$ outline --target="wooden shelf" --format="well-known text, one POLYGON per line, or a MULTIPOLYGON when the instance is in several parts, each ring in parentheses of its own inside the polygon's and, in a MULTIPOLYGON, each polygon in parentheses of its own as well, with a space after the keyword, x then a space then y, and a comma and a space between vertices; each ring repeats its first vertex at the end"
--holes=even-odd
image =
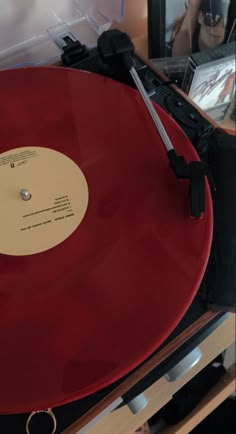
POLYGON ((195 409, 195 410, 188 415, 185 419, 178 424, 165 428, 157 433, 160 434, 184 434, 189 433, 207 417, 211 413, 232 394, 235 390, 235 375, 236 365, 234 364, 229 368, 227 372, 222 378, 212 389, 195 409))

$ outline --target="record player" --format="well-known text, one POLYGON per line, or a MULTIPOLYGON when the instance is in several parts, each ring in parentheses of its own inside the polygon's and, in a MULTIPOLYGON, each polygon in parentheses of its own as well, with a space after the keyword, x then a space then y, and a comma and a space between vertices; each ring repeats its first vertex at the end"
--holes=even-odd
MULTIPOLYGON (((3 35, 1 39, 2 44, 0 58, 1 69, 9 69, 2 73, 2 93, 5 101, 10 94, 6 89, 14 95, 14 88, 10 84, 16 83, 16 89, 17 99, 19 106, 15 105, 13 110, 14 114, 12 118, 17 119, 20 112, 20 101, 23 101, 24 85, 27 93, 27 89, 28 83, 31 83, 31 91, 33 96, 37 92, 37 98, 38 104, 41 99, 40 94, 44 90, 37 89, 37 80, 42 83, 45 79, 48 83, 47 68, 37 68, 38 73, 31 68, 25 70, 24 67, 39 67, 53 64, 58 66, 58 71, 55 75, 62 77, 54 82, 53 77, 54 72, 50 69, 50 86, 48 86, 47 95, 51 96, 51 104, 48 105, 43 123, 45 132, 47 127, 47 120, 49 115, 51 122, 55 122, 58 116, 62 119, 67 119, 68 115, 64 111, 63 105, 66 100, 69 108, 69 97, 63 94, 61 85, 66 82, 66 77, 70 77, 70 83, 72 83, 70 90, 73 94, 73 104, 77 101, 81 100, 77 97, 82 95, 82 88, 89 90, 90 98, 99 96, 101 102, 103 98, 102 93, 104 79, 102 77, 108 77, 123 84, 120 84, 115 84, 111 81, 107 81, 106 89, 110 89, 107 93, 107 104, 110 104, 113 97, 118 104, 120 94, 125 90, 125 98, 120 100, 121 106, 125 103, 125 107, 129 107, 131 114, 134 109, 133 102, 136 97, 134 92, 130 87, 135 87, 128 70, 125 72, 119 62, 106 63, 102 58, 97 43, 98 36, 109 29, 113 20, 118 21, 122 19, 123 3, 118 1, 109 2, 109 6, 102 0, 90 1, 76 0, 59 2, 52 0, 50 3, 43 0, 32 3, 25 0, 20 6, 18 15, 17 8, 18 2, 9 2, 6 11, 11 20, 7 21, 1 15, 0 30, 3 35), (76 73, 76 69, 92 72, 98 74, 95 79, 81 73, 76 73), (53 113, 54 101, 60 93, 59 106, 55 113, 55 118, 50 114, 53 113), (6 33, 6 24, 12 28, 12 33, 6 33), (59 66, 69 67, 67 74, 65 69, 59 66), (80 84, 77 81, 77 77, 81 77, 80 84), (123 85, 124 84, 130 86, 124 89, 123 85), (18 26, 19 22, 25 25, 18 26), (18 83, 21 83, 20 90, 18 83)), ((63 189, 68 188, 71 193, 70 198, 66 195, 59 195, 51 197, 46 209, 44 206, 46 194, 41 199, 43 203, 38 203, 40 211, 35 211, 33 207, 30 212, 25 213, 23 217, 32 219, 29 225, 20 228, 21 234, 20 241, 24 237, 25 243, 19 242, 9 244, 8 239, 7 232, 2 230, 2 242, 1 247, 3 255, 15 255, 19 257, 26 255, 42 255, 47 251, 56 247, 72 236, 76 231, 79 225, 83 225, 84 219, 87 215, 87 209, 91 210, 90 196, 99 195, 99 191, 97 179, 86 173, 84 177, 84 169, 78 171, 72 164, 75 157, 71 148, 68 161, 62 158, 60 152, 66 147, 60 141, 63 134, 58 129, 57 136, 50 136, 50 140, 57 140, 58 143, 53 151, 53 155, 47 150, 40 147, 40 140, 42 141, 41 133, 39 124, 36 129, 37 133, 38 147, 34 146, 26 151, 24 147, 24 135, 21 134, 22 123, 16 121, 18 132, 19 142, 16 153, 14 146, 10 145, 12 139, 8 128, 3 127, 4 147, 9 143, 8 147, 4 148, 0 161, 2 166, 6 166, 9 162, 11 170, 20 164, 21 170, 24 170, 24 165, 30 166, 29 171, 32 175, 38 174, 44 172, 44 179, 42 183, 45 187, 51 182, 51 171, 50 167, 53 167, 56 189, 58 185, 63 189), (56 213, 58 210, 66 213, 58 217, 56 215, 55 222, 62 219, 67 220, 66 226, 62 225, 63 230, 60 231, 60 240, 53 228, 48 232, 47 242, 42 242, 42 238, 37 237, 37 247, 36 245, 36 236, 32 246, 32 231, 37 231, 39 226, 47 225, 51 220, 48 218, 41 222, 38 221, 38 216, 42 211, 51 211, 56 213), (72 186, 66 187, 71 175, 80 188, 74 191, 72 186), (72 206, 75 201, 76 196, 81 197, 77 207, 72 206), (76 216, 76 223, 70 224, 70 217, 74 218, 76 216), (90 190, 91 183, 94 183, 94 190, 90 190), (64 178, 59 176, 60 172, 64 174, 64 178), (37 165, 37 158, 40 165, 37 165), (31 153, 26 155, 25 152, 31 153), (37 217, 36 223, 35 213, 37 217)), ((197 158, 196 150, 203 161, 210 142, 219 143, 226 141, 231 146, 232 141, 230 136, 219 130, 194 107, 190 103, 178 90, 175 86, 153 69, 142 59, 138 55, 134 55, 134 60, 135 68, 149 97, 160 106, 163 110, 156 108, 157 112, 166 128, 169 124, 173 125, 173 130, 178 137, 177 143, 178 152, 185 148, 183 146, 191 141, 194 146, 195 150, 189 151, 188 159, 192 159, 197 158), (179 126, 176 134, 176 121, 179 126)), ((135 160, 134 167, 130 172, 118 152, 115 154, 120 163, 123 168, 123 178, 121 177, 114 160, 111 167, 104 165, 103 172, 108 172, 109 176, 107 179, 114 179, 114 185, 116 185, 116 196, 108 197, 104 203, 99 203, 99 209, 102 216, 113 216, 114 209, 119 209, 119 189, 117 185, 118 176, 123 184, 125 179, 130 182, 130 173, 133 174, 132 183, 132 192, 134 199, 138 193, 143 195, 143 211, 145 216, 145 207, 148 206, 148 210, 153 209, 154 204, 152 192, 152 199, 146 202, 145 195, 151 192, 149 183, 154 175, 154 165, 152 174, 150 170, 147 178, 145 174, 146 185, 142 185, 142 176, 139 183, 137 176, 137 168, 135 164, 142 168, 141 161, 150 160, 151 154, 149 154, 151 144, 147 139, 147 150, 141 152, 140 157, 135 160)), ((123 113, 122 108, 117 119, 113 108, 113 121, 109 121, 109 136, 114 137, 114 131, 125 132, 124 136, 122 136, 124 143, 128 143, 125 134, 131 138, 134 131, 131 124, 127 120, 123 113), (117 127, 120 121, 125 125, 125 129, 118 130, 117 127)), ((116 386, 111 383, 111 379, 105 381, 94 389, 95 394, 91 395, 87 398, 78 402, 79 407, 83 408, 82 413, 91 403, 92 398, 94 403, 116 386)), ((206 289, 203 287, 202 291, 197 295, 196 304, 196 309, 191 315, 196 318, 199 312, 203 313, 207 309, 207 305, 217 304, 212 291, 209 292, 206 282, 206 289)), ((18 192, 25 210, 30 201, 34 196, 37 189, 37 184, 32 182, 28 190, 27 186, 22 184, 22 189, 18 192)), ((89 119, 88 114, 92 117, 96 125, 100 125, 105 121, 101 114, 101 124, 98 123, 97 119, 99 111, 98 106, 98 102, 96 102, 94 112, 82 114, 81 107, 78 111, 83 118, 83 122, 89 129, 89 125, 85 119, 89 119)), ((69 245, 67 240, 68 250, 63 252, 63 259, 56 263, 57 267, 61 263, 60 278, 63 282, 63 272, 64 262, 69 267, 68 270, 72 271, 69 261, 69 250, 74 248, 72 243, 69 245)), ((136 130, 136 143, 139 136, 140 138, 145 131, 141 127, 143 121, 145 127, 146 119, 146 114, 136 118, 134 116, 133 121, 136 126, 140 125, 140 129, 136 130)), ((128 370, 132 369, 144 359, 139 354, 135 363, 130 361, 129 369, 125 368, 122 371, 122 375, 117 373, 113 376, 114 381, 118 379, 123 375, 128 375, 128 370)), ((18 208, 12 207, 11 219, 12 227, 17 230, 14 234, 14 240, 18 235, 18 227, 16 223, 18 215, 18 208)), ((88 395, 88 391, 85 386, 84 392, 81 395, 75 394, 73 399, 70 389, 62 393, 69 396, 62 403, 73 401, 77 398, 88 395)), ((19 277, 19 271, 22 265, 27 270, 26 261, 17 260, 14 285, 19 277)), ((155 257, 155 251, 152 239, 143 237, 143 246, 147 249, 152 248, 155 257)), ((21 407, 16 408, 12 411, 8 410, 6 405, 4 413, 24 412, 24 404, 20 403, 21 407)), ((73 124, 70 119, 68 124, 68 136, 73 143, 73 124)), ((211 326, 215 325, 225 317, 222 313, 214 316, 211 326)), ((26 295, 30 296, 30 280, 33 276, 33 272, 29 279, 29 284, 24 283, 23 289, 26 295)), ((209 254, 209 244, 211 236, 209 222, 209 231, 206 230, 208 241, 205 248, 205 255, 209 254)), ((113 237, 112 232, 121 230, 118 224, 110 228, 110 236, 109 243, 113 242, 113 237)), ((135 215, 131 211, 131 205, 135 205, 135 200, 129 204, 127 199, 125 214, 135 215)), ((145 263, 146 280, 151 269, 148 261, 146 262, 145 255, 141 258, 145 263)), ((96 127, 100 135, 99 142, 102 147, 102 141, 106 141, 104 133, 100 128, 96 127)), ((3 422, 10 418, 6 424, 16 423, 20 419, 15 419, 10 416, 5 416, 3 422)), ((26 107, 35 106, 35 103, 31 96, 27 96, 28 100, 26 107)), ((101 236, 105 231, 105 226, 100 225, 99 232, 96 237, 101 236)), ((232 306, 230 295, 228 301, 222 301, 220 305, 232 306)), ((2 277, 4 285, 8 285, 7 274, 2 273, 2 277)), ((46 260, 50 265, 55 266, 50 253, 46 260)), ((137 394, 136 390, 127 395, 127 401, 137 394)), ((182 355, 187 353, 193 344, 187 344, 182 355)), ((41 281, 39 277, 37 284, 35 282, 35 291, 39 290, 41 281)), ((210 204, 209 193, 207 189, 207 210, 209 210, 210 204)), ((153 342, 146 352, 147 356, 151 354, 151 347, 155 349, 153 342)), ((137 224, 140 224, 138 219, 141 218, 140 209, 137 209, 137 224)), ((5 260, 5 269, 11 269, 12 265, 5 260)), ((127 228, 132 236, 132 230, 131 219, 127 228)), ((178 189, 185 188, 183 182, 178 182, 178 189)), ((140 113, 144 113, 140 101, 135 103, 140 107, 140 113)), ((203 259, 198 263, 202 274, 203 266, 203 259)), ((88 243, 89 231, 84 238, 84 243, 88 243)), ((42 299, 38 302, 43 310, 44 300, 42 299)), ((211 184, 212 189, 214 189, 214 184, 211 180, 211 174, 208 178, 211 184)), ((4 214, 4 225, 8 223, 7 215, 4 214)), ((175 325, 178 323, 183 311, 175 320, 175 325)), ((61 300, 57 299, 58 307, 62 308, 61 300)), ((167 208, 170 212, 170 219, 172 215, 171 207, 168 204, 167 208)), ((74 309, 71 299, 67 306, 74 309)), ((44 258, 40 265, 43 269, 46 256, 44 258)), ((165 196, 161 196, 163 205, 166 201, 165 196)), ((112 371, 114 367, 108 366, 106 370, 112 371)), ((83 96, 83 101, 86 102, 86 95, 84 91, 83 96)), ((48 274, 47 279, 52 280, 52 274, 48 274)), ((3 180, 9 180, 9 174, 6 178, 4 173, 3 180)), ((131 261, 124 254, 124 261, 131 261)), ((72 363, 71 367, 72 371, 77 368, 72 363)), ((31 423, 31 415, 25 419, 31 423)), ((134 270, 137 265, 135 261, 132 264, 134 270)), ((7 433, 8 428, 4 426, 4 434, 7 433)), ((11 284, 9 284, 9 290, 13 293, 11 284)), ((178 354, 175 364, 181 358, 178 354)), ((26 404, 25 411, 31 410, 26 404)), ((84 257, 84 267, 88 266, 84 257)), ((51 415, 53 420, 54 414, 49 411, 49 415, 51 415)), ((181 243, 181 236, 179 236, 177 241, 181 243)), ((95 147, 89 159, 94 155, 95 147)), ((163 180, 167 180, 163 171, 163 180)), ((210 222, 210 213, 206 215, 210 222)), ((157 372, 154 376, 159 376, 161 372, 157 372)), ((115 136, 111 143, 116 143, 115 136)), ((85 296, 84 303, 89 303, 85 296)), ((69 387, 66 380, 65 389, 69 387)), ((94 140, 91 134, 90 143, 94 140)), ((104 92, 104 100, 106 105, 106 97, 104 92)), ((203 335, 196 337, 199 339, 203 338, 203 335)), ((191 295, 188 299, 188 304, 190 303, 191 295)), ((37 315, 38 306, 34 312, 37 315)), ((168 335, 165 332, 162 339, 168 335)), ((169 185, 171 189, 173 179, 169 185)), ((138 391, 143 390, 140 385, 138 391)), ((19 343, 21 334, 19 330, 19 343)), ((35 141, 32 134, 31 140, 35 141)), ((204 220, 199 225, 204 225, 204 220)), ((103 187, 107 189, 105 182, 103 187)), ((125 245, 123 251, 128 248, 125 245)), ((173 320, 170 329, 173 328, 173 320)), ((37 407, 35 411, 41 410, 37 407)), ((42 99, 41 104, 45 104, 42 99)), ((95 217, 91 215, 91 220, 95 217)), ((34 265, 36 269, 39 265, 34 265)), ((86 152, 83 148, 82 153, 86 152)), ((155 136, 153 131, 153 140, 155 136)), ((25 309, 27 310, 27 301, 25 309)), ((78 406, 76 410, 78 415, 78 406)), ((83 282, 84 277, 81 276, 83 282)), ((152 381, 149 377, 148 381, 152 381)), ((108 107, 106 113, 108 113, 108 107)))
MULTIPOLYGON (((1 8, 2 12, 0 19, 0 68, 2 69, 26 66, 39 66, 53 64, 93 72, 113 78, 134 87, 134 83, 128 72, 118 65, 106 65, 98 54, 97 39, 100 34, 116 23, 122 22, 124 11, 124 0, 115 0, 107 2, 103 0, 73 0, 55 1, 37 0, 31 4, 26 0, 21 1, 11 0, 6 5, 4 0, 1 8)), ((222 187, 220 199, 215 199, 219 208, 229 207, 229 212, 232 216, 231 223, 225 220, 224 227, 227 235, 222 243, 222 248, 226 253, 228 241, 231 237, 235 206, 233 198, 234 172, 228 165, 234 161, 234 154, 235 150, 233 133, 225 131, 202 112, 184 95, 176 85, 172 83, 148 62, 136 54, 135 59, 136 69, 150 98, 166 111, 180 126, 190 139, 201 158, 208 158, 215 161, 216 148, 219 147, 219 155, 223 152, 220 159, 225 158, 225 165, 227 174, 232 171, 232 177, 229 181, 229 185, 222 187), (209 143, 213 143, 210 154, 206 156, 206 151, 209 147, 209 143), (233 150, 226 156, 221 147, 233 150), (227 143, 226 147, 223 143, 227 143)), ((222 282, 218 290, 211 288, 210 294, 203 288, 203 297, 211 304, 229 307, 235 304, 231 294, 232 290, 221 290, 222 282)), ((210 167, 209 176, 212 192, 215 187, 212 174, 214 170, 210 167)), ((225 176, 221 174, 221 179, 225 176)))

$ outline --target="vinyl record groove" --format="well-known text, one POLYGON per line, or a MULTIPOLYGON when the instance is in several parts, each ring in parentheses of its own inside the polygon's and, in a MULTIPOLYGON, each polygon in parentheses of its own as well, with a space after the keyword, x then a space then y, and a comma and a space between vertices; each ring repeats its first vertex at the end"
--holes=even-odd
MULTIPOLYGON (((210 194, 207 182, 206 211, 202 220, 190 219, 188 182, 177 180, 170 168, 162 143, 137 92, 112 80, 89 73, 60 68, 30 68, 0 72, 1 105, 0 110, 0 195, 1 205, 0 228, 0 344, 1 351, 0 372, 0 413, 22 412, 46 408, 66 403, 92 393, 116 380, 143 361, 170 333, 184 314, 199 287, 208 259, 212 234, 212 211, 210 194), (43 222, 54 219, 51 228, 43 222), (38 158, 28 157, 36 151, 38 158), (63 219, 55 221, 57 214, 63 219)), ((158 112, 177 151, 189 161, 198 157, 184 133, 170 117, 157 107, 158 112)))

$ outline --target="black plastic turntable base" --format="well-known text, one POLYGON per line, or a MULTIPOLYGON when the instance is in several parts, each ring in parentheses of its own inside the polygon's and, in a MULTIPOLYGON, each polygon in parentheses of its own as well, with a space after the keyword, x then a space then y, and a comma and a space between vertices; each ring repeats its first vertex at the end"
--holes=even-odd
MULTIPOLYGON (((180 126, 183 129, 198 151, 204 148, 208 135, 212 134, 214 127, 204 118, 200 114, 180 93, 171 86, 172 82, 167 79, 165 81, 157 74, 155 70, 150 67, 139 56, 135 54, 135 67, 138 72, 143 84, 151 99, 166 111, 180 126)), ((70 65, 72 68, 84 70, 107 76, 133 87, 135 86, 128 72, 121 68, 115 70, 106 65, 103 64, 99 56, 97 48, 90 50, 90 51, 78 61, 70 65)))

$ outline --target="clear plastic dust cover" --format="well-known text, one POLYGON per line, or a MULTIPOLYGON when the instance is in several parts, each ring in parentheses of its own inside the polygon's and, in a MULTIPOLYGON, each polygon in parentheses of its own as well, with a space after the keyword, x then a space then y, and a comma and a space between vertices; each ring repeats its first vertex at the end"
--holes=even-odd
POLYGON ((40 64, 51 63, 59 59, 63 43, 63 36, 68 34, 90 47, 95 45, 99 34, 110 27, 113 21, 121 21, 123 16, 123 0, 0 0, 0 68, 16 67, 17 65, 40 64))

